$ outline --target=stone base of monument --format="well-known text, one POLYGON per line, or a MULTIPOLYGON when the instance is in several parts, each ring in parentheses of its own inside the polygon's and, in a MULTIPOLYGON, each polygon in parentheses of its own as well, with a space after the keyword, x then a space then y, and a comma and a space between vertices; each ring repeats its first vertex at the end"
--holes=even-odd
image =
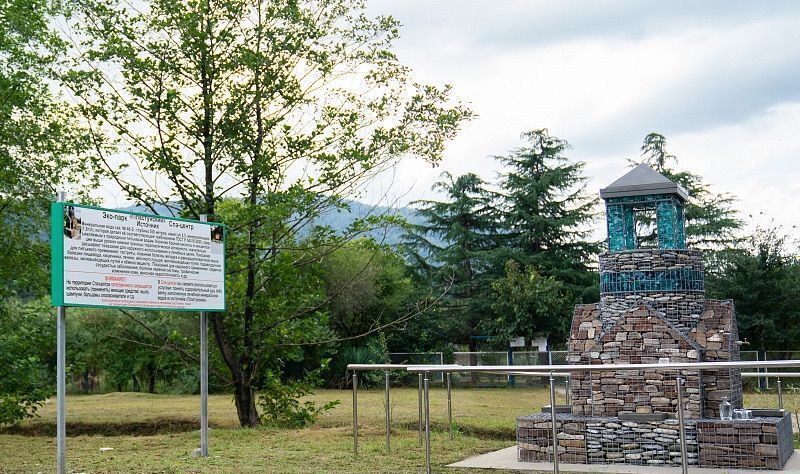
MULTIPOLYGON (((582 464, 623 464, 657 466, 681 466, 681 454, 678 421, 672 418, 661 420, 625 420, 618 417, 595 417, 567 414, 556 414, 559 461, 582 464)), ((793 452, 793 443, 791 415, 785 412, 774 411, 765 413, 779 416, 761 416, 746 420, 725 421, 717 419, 686 419, 687 458, 690 466, 750 469, 782 469, 793 452)), ((524 462, 547 462, 553 459, 552 427, 549 413, 538 413, 517 418, 517 448, 518 460, 524 462)))

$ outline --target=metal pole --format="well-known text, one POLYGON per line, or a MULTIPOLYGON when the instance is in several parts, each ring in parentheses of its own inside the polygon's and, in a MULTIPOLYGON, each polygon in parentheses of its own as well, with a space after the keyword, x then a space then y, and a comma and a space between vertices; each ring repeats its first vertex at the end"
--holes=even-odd
POLYGON ((565 390, 565 402, 566 406, 571 404, 570 399, 570 383, 569 378, 566 378, 564 382, 565 390))
POLYGON ((426 463, 426 473, 431 474, 431 464, 430 419, 429 394, 429 373, 425 371, 424 378, 424 394, 425 416, 425 441, 426 463))
POLYGON ((556 420, 556 410, 555 405, 556 401, 555 392, 555 380, 552 372, 550 372, 549 382, 550 390, 550 401, 551 423, 553 446, 553 473, 558 474, 559 472, 559 459, 557 433, 556 420))
POLYGON ((680 376, 676 378, 677 384, 677 391, 678 413, 681 455, 682 473, 684 474, 688 474, 688 465, 687 450, 685 430, 684 408, 683 401, 683 389, 684 379, 680 376))
MULTIPOLYGON (((66 341, 66 308, 62 306, 57 307, 57 474, 66 474, 66 443, 65 394, 66 384, 65 363, 66 341)), ((63 191, 59 191, 57 201, 62 202, 66 202, 66 195, 63 191)))
POLYGON ((447 397, 448 422, 449 430, 449 434, 450 440, 453 440, 453 436, 452 411, 451 386, 451 374, 448 372, 446 375, 447 397))
POLYGON ((777 387, 778 401, 779 409, 783 409, 784 407, 783 402, 782 389, 782 385, 780 377, 778 377, 777 380, 777 387))
POLYGON ((57 470, 58 474, 66 474, 66 450, 65 395, 66 376, 65 372, 66 318, 66 307, 58 307, 57 310, 57 470))
MULTIPOLYGON (((200 312, 200 411, 201 424, 200 429, 200 457, 208 457, 208 342, 207 338, 208 334, 208 312, 200 312)), ((203 213, 200 217, 200 221, 207 222, 207 215, 203 213)))
POLYGON ((352 379, 353 389, 353 425, 354 453, 354 457, 357 457, 358 453, 358 425, 357 402, 358 380, 357 372, 354 370, 352 379))
POLYGON ((418 443, 421 447, 423 443, 423 403, 422 399, 423 383, 423 376, 421 372, 418 376, 418 443))
POLYGON ((208 312, 200 312, 200 389, 201 393, 200 414, 201 421, 200 436, 200 457, 208 457, 208 342, 207 338, 208 326, 208 312))
POLYGON ((390 375, 388 369, 385 373, 385 414, 386 436, 386 448, 389 453, 391 449, 390 446, 390 433, 391 429, 390 414, 390 375))

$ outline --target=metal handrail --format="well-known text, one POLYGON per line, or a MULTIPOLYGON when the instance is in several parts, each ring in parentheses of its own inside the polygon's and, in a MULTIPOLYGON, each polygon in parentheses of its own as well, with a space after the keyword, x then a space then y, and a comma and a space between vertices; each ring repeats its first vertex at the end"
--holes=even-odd
MULTIPOLYGON (((369 364, 348 364, 347 369, 353 371, 354 450, 356 455, 358 451, 357 430, 357 371, 380 370, 405 370, 419 375, 419 388, 420 418, 419 422, 420 442, 422 438, 423 417, 422 408, 424 404, 424 433, 426 464, 426 472, 431 473, 429 388, 428 383, 429 373, 445 373, 448 378, 447 388, 448 420, 452 439, 451 396, 450 377, 451 373, 485 373, 505 375, 534 376, 549 376, 551 401, 551 418, 553 433, 553 464, 554 472, 559 473, 558 456, 558 442, 556 434, 555 395, 555 376, 569 377, 570 373, 582 371, 639 370, 653 369, 662 370, 699 370, 761 368, 785 368, 800 367, 800 360, 785 360, 779 361, 675 362, 648 364, 598 364, 503 366, 464 366, 456 364, 443 365, 369 364)), ((783 405, 780 377, 800 377, 800 372, 771 373, 745 372, 740 375, 747 377, 777 377, 778 400, 781 410, 783 405)), ((682 472, 688 473, 682 403, 678 403, 681 444, 682 472)), ((390 424, 388 399, 389 385, 387 375, 386 380, 386 411, 387 449, 389 449, 389 440, 390 424)), ((678 376, 679 395, 682 399, 682 377, 678 376)))
POLYGON ((767 368, 800 367, 800 360, 784 360, 780 361, 731 361, 709 362, 680 362, 637 364, 589 364, 559 365, 523 365, 517 366, 505 365, 489 366, 435 365, 419 365, 407 366, 407 371, 415 373, 434 372, 464 372, 468 373, 477 372, 493 372, 507 374, 511 372, 522 373, 547 371, 545 372, 564 373, 582 371, 636 370, 656 369, 660 370, 681 369, 695 369, 699 370, 749 368, 767 368))
MULTIPOLYGON (((428 367, 428 365, 422 364, 347 364, 347 371, 359 371, 382 370, 405 370, 412 367, 428 367)), ((439 367, 449 367, 454 365, 446 365, 439 365, 439 367)))
POLYGON ((760 377, 769 378, 779 378, 783 377, 788 378, 795 378, 800 377, 800 372, 775 372, 771 373, 765 372, 761 373, 757 372, 742 372, 740 375, 743 377, 755 377, 762 378, 760 377))

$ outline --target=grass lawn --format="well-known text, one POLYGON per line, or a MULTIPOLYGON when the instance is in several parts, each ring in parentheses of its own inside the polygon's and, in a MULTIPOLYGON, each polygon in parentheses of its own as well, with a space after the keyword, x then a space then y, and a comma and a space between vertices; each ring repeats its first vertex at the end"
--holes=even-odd
MULTIPOLYGON (((197 422, 200 397, 133 393, 115 393, 100 395, 73 395, 67 397, 68 465, 72 472, 98 473, 115 472, 181 473, 316 472, 422 472, 424 468, 424 450, 418 446, 417 425, 417 391, 413 388, 392 389, 391 401, 393 429, 391 454, 385 452, 383 391, 359 391, 360 456, 354 459, 352 452, 352 408, 350 391, 319 390, 314 397, 320 404, 337 398, 343 402, 312 427, 298 430, 284 430, 272 428, 239 429, 231 396, 215 395, 209 399, 210 433, 210 458, 194 458, 189 453, 199 445, 197 422), (112 447, 113 451, 99 452, 100 447, 112 447)), ((477 454, 513 445, 515 417, 536 411, 549 402, 548 391, 541 389, 453 389, 453 416, 457 429, 455 440, 450 441, 446 429, 446 392, 438 387, 431 391, 432 437, 434 469, 441 472, 446 464, 477 454)), ((55 399, 40 410, 41 417, 24 422, 19 428, 0 433, 0 473, 53 472, 56 443, 54 439, 55 399)), ((776 407, 775 394, 753 394, 746 397, 746 406, 776 407)), ((800 395, 785 393, 784 398, 788 409, 794 410, 800 401, 800 395)), ((558 398, 563 401, 563 389, 558 398)))

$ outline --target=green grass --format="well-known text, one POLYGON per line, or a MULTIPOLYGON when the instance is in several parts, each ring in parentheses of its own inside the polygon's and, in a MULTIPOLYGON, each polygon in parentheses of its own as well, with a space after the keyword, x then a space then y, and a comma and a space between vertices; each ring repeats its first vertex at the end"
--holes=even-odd
MULTIPOLYGON (((199 445, 199 434, 196 430, 200 397, 132 393, 74 396, 67 397, 68 464, 71 471, 91 473, 120 472, 396 472, 420 472, 424 470, 424 450, 418 445, 417 424, 418 409, 416 388, 392 388, 392 453, 385 452, 383 391, 359 391, 359 458, 353 458, 351 391, 319 390, 313 398, 320 403, 338 398, 343 402, 310 428, 291 430, 271 428, 241 429, 237 426, 235 407, 230 396, 216 394, 209 399, 210 437, 210 458, 204 459, 191 457, 190 452, 199 445), (101 453, 100 447, 113 447, 113 451, 101 453)), ((458 432, 452 442, 447 433, 446 391, 436 388, 431 390, 432 439, 435 470, 444 471, 444 465, 478 454, 513 445, 515 416, 529 414, 546 402, 547 394, 544 390, 472 389, 453 389, 453 418, 458 432)), ((55 420, 55 400, 39 410, 42 417, 24 422, 16 431, 22 434, 0 434, 0 472, 52 472, 55 460, 55 441, 52 436, 55 420)))
MULTIPOLYGON (((392 388, 392 453, 385 451, 383 391, 360 390, 359 395, 360 456, 354 459, 352 452, 352 408, 350 391, 319 390, 313 398, 321 403, 338 398, 343 402, 312 427, 296 430, 284 430, 273 428, 239 429, 231 396, 215 395, 209 399, 210 433, 210 458, 192 458, 191 453, 199 444, 198 423, 199 397, 126 393, 81 396, 75 395, 67 397, 68 441, 68 466, 72 472, 99 473, 136 472, 170 473, 332 472, 423 472, 425 451, 418 445, 417 424, 417 390, 413 388, 392 388), (113 447, 113 451, 101 453, 100 447, 113 447)), ((515 417, 537 411, 550 401, 544 389, 453 389, 453 416, 457 429, 455 440, 448 440, 445 390, 431 389, 432 436, 434 471, 446 471, 445 465, 471 456, 513 445, 515 417)), ((55 464, 55 402, 51 401, 40 410, 40 418, 26 421, 18 428, 0 433, 0 473, 52 472, 55 464)), ((746 395, 746 405, 752 407, 777 407, 775 393, 746 395)), ((784 393, 786 409, 800 408, 800 394, 784 393)), ((563 400, 563 391, 559 391, 559 400, 563 400)))

